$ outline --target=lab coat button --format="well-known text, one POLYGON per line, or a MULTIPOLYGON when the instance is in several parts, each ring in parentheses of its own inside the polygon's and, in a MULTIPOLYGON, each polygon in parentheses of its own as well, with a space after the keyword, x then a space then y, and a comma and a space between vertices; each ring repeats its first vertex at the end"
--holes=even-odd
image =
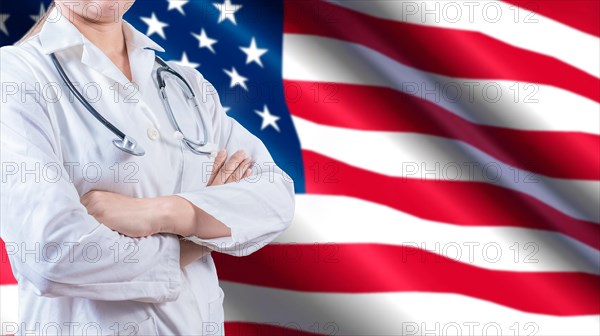
POLYGON ((160 136, 160 135, 157 129, 152 127, 147 129, 147 134, 149 138, 149 139, 153 140, 157 140, 160 136))
POLYGON ((173 136, 175 139, 180 141, 183 140, 184 136, 180 131, 175 131, 173 135, 173 136))

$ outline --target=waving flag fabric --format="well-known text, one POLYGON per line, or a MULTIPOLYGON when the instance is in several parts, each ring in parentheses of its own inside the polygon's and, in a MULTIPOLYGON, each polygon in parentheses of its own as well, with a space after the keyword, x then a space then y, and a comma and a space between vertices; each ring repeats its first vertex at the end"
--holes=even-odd
MULTIPOLYGON (((263 140, 280 166, 294 179, 298 195, 296 221, 276 242, 247 257, 239 258, 213 253, 225 294, 226 332, 231 335, 599 335, 600 327, 600 2, 596 0, 520 1, 362 1, 270 0, 138 1, 126 15, 127 20, 167 50, 161 57, 194 67, 216 86, 227 113, 263 140)), ((0 31, 3 46, 15 42, 45 9, 49 1, 1 2, 0 31)), ((7 258, 3 254, 0 278, 1 323, 15 322, 18 299, 7 258)))

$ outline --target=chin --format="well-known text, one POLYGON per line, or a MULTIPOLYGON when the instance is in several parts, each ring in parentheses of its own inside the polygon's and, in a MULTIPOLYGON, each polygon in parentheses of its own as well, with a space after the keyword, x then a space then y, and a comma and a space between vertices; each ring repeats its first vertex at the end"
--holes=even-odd
POLYGON ((134 4, 135 0, 81 0, 79 1, 69 1, 67 2, 63 1, 70 9, 74 9, 76 13, 88 20, 98 22, 111 22, 116 20, 120 20, 127 10, 134 4))

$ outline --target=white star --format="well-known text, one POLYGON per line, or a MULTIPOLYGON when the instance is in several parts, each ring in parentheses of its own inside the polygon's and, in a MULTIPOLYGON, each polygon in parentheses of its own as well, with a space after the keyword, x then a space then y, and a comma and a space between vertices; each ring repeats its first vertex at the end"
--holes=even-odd
POLYGON ((261 130, 264 130, 266 127, 271 126, 277 131, 280 132, 279 126, 278 126, 276 122, 280 119, 280 117, 270 114, 269 110, 267 106, 268 105, 264 105, 263 111, 255 110, 255 114, 256 112, 262 119, 261 130))
POLYGON ((30 15, 30 17, 33 21, 37 22, 45 13, 46 11, 45 7, 43 3, 41 3, 40 6, 39 13, 36 15, 30 15))
POLYGON ((185 51, 183 53, 182 57, 180 61, 175 61, 176 64, 189 67, 196 68, 201 65, 198 63, 196 63, 190 62, 185 51))
POLYGON ((227 113, 232 109, 230 107, 224 106, 223 105, 223 110, 226 114, 227 113))
POLYGON ((247 78, 242 76, 236 71, 235 67, 232 67, 232 71, 227 71, 229 70, 224 69, 224 71, 231 79, 230 88, 232 88, 237 85, 241 86, 243 88, 247 91, 248 91, 247 87, 245 82, 248 80, 247 78))
POLYGON ((245 48, 244 47, 240 47, 241 50, 247 55, 246 64, 248 64, 252 62, 255 62, 262 67, 263 67, 262 61, 261 61, 260 57, 265 54, 268 50, 269 49, 263 49, 257 48, 256 42, 254 37, 253 36, 249 47, 245 48))
POLYGON ((8 19, 11 16, 8 14, 0 14, 0 31, 1 31, 8 36, 9 34, 6 26, 5 23, 8 19))
POLYGON ((175 9, 176 9, 183 15, 185 15, 185 13, 183 9, 183 6, 187 4, 190 1, 186 0, 167 0, 168 2, 168 11, 175 9))
POLYGON ((205 31, 202 27, 200 35, 196 34, 192 33, 192 34, 199 42, 199 48, 208 48, 212 53, 216 53, 212 45, 218 42, 216 39, 212 39, 207 36, 205 31))
POLYGON ((220 15, 218 21, 218 23, 220 23, 227 19, 236 25, 237 24, 235 16, 235 14, 238 10, 242 8, 242 5, 235 4, 235 5, 231 3, 231 0, 224 0, 224 4, 214 3, 212 4, 220 11, 220 15))
POLYGON ((142 21, 148 25, 148 30, 146 34, 147 36, 151 36, 152 34, 156 33, 164 39, 166 39, 165 34, 163 29, 169 25, 165 23, 158 20, 154 12, 152 12, 152 14, 150 18, 146 17, 140 17, 142 21))

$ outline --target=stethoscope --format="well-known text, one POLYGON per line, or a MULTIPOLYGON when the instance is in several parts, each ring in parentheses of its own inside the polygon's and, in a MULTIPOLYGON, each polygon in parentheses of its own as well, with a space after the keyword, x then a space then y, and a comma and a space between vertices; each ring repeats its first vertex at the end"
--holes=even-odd
MULTIPOLYGON (((211 157, 216 157, 216 149, 213 144, 208 142, 208 136, 206 124, 197 102, 195 95, 191 87, 185 79, 176 71, 169 66, 159 57, 155 55, 155 60, 160 66, 157 70, 156 76, 160 93, 160 97, 171 122, 179 137, 192 152, 199 155, 208 155, 211 157), (178 79, 187 99, 192 101, 195 109, 201 119, 204 137, 202 141, 193 140, 185 136, 178 123, 169 104, 166 92, 166 84, 163 73, 173 75, 178 79)), ((51 53, 50 56, 56 68, 64 82, 72 93, 91 114, 108 129, 119 138, 112 141, 116 147, 125 152, 137 156, 141 156, 145 154, 144 149, 138 144, 134 138, 128 136, 102 116, 77 90, 65 72, 62 66, 56 57, 55 53, 51 53)))

